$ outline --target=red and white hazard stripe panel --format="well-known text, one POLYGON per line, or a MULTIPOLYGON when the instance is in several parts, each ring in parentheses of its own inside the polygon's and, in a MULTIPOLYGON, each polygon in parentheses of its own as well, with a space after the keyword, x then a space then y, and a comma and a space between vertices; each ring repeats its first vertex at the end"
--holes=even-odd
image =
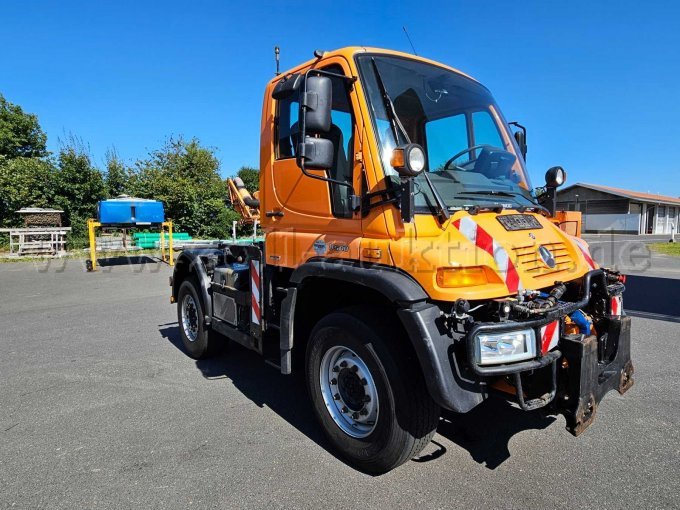
POLYGON ((587 263, 591 269, 596 269, 596 264, 593 260, 591 256, 588 244, 583 240, 577 237, 572 236, 572 238, 576 243, 583 255, 587 263))
POLYGON ((507 251, 501 246, 481 227, 470 217, 467 216, 453 222, 453 224, 465 237, 479 248, 487 252, 493 257, 499 272, 504 279, 510 293, 516 293, 522 288, 518 273, 507 251))
POLYGON ((250 263, 251 289, 251 322, 259 326, 261 322, 261 308, 260 304, 261 288, 260 272, 259 261, 255 260, 251 260, 250 263))
POLYGON ((611 297, 610 302, 610 314, 618 316, 623 314, 622 296, 618 295, 611 297))
POLYGON ((557 346, 559 342, 560 330, 559 325, 559 321, 556 320, 546 325, 541 328, 541 352, 544 354, 548 352, 557 346))

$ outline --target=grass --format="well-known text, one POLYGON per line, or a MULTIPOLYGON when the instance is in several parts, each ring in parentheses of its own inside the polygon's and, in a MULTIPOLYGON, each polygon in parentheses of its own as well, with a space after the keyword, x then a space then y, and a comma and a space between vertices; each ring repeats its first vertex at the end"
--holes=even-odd
POLYGON ((653 243, 649 245, 650 249, 655 252, 664 254, 669 255, 680 256, 680 243, 676 242, 674 243, 664 242, 662 243, 653 243))

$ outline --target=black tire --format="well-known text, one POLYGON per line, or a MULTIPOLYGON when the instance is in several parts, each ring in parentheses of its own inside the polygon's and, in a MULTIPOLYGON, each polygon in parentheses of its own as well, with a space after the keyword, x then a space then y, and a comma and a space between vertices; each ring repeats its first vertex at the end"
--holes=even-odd
MULTIPOLYGON (((418 454, 430 442, 439 422, 440 409, 433 401, 428 392, 415 354, 401 330, 391 326, 396 317, 378 313, 377 309, 352 308, 336 312, 323 318, 311 332, 306 354, 306 382, 316 414, 328 438, 340 454, 349 464, 366 473, 381 474, 392 470, 418 454), (329 358, 324 356, 338 350, 338 345, 348 349, 358 356, 369 371, 377 391, 378 409, 374 427, 365 437, 353 437, 343 430, 333 418, 331 406, 327 407, 321 387, 322 366, 329 358)), ((340 374, 332 379, 339 385, 340 374)), ((362 382, 366 385, 365 377, 362 382)))
POLYGON ((181 284, 178 292, 177 305, 177 312, 180 335, 186 352, 194 359, 204 359, 213 354, 215 339, 211 339, 211 335, 209 330, 204 323, 204 305, 198 291, 198 284, 195 278, 192 276, 184 280, 181 284), (190 300, 189 306, 195 309, 195 317, 192 317, 194 313, 188 313, 189 324, 186 323, 183 316, 183 308, 185 299, 190 300))

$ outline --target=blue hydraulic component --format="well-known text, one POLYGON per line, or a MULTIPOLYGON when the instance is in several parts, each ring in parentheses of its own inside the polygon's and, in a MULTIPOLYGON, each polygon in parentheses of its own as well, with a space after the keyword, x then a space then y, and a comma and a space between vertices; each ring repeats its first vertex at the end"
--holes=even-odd
POLYGON ((585 315, 581 310, 577 310, 568 316, 572 319, 571 320, 579 327, 579 332, 586 335, 590 334, 592 323, 585 315))
POLYGON ((119 225, 123 226, 130 225, 156 225, 161 224, 165 221, 164 208, 162 202, 138 198, 128 197, 119 197, 119 198, 100 201, 97 207, 97 221, 103 225, 119 225))

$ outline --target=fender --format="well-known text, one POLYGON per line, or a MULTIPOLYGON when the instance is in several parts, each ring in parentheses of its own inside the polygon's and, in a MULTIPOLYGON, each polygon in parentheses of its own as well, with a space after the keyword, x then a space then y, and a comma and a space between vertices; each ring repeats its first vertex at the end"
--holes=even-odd
POLYGON ((372 288, 387 297, 390 301, 406 305, 427 300, 428 296, 424 289, 410 275, 396 268, 379 264, 367 263, 337 259, 313 258, 298 267, 291 275, 291 282, 298 286, 306 277, 322 277, 344 281, 372 288))
POLYGON ((175 266, 172 279, 172 296, 176 299, 179 288, 185 274, 195 274, 199 283, 200 291, 204 306, 204 323, 207 325, 211 324, 212 312, 213 312, 212 301, 210 294, 211 281, 207 274, 205 263, 205 259, 213 259, 217 260, 222 254, 221 250, 209 249, 195 249, 193 250, 183 250, 175 262, 175 266))
POLYGON ((481 402, 484 398, 478 381, 466 380, 462 377, 453 352, 454 340, 442 323, 441 309, 436 305, 427 302, 428 296, 422 287, 406 273, 394 267, 343 260, 318 258, 310 260, 296 269, 291 276, 291 287, 282 303, 281 317, 281 336, 280 340, 282 373, 289 374, 291 353, 293 342, 295 307, 297 299, 297 288, 306 278, 315 277, 339 280, 368 287, 381 293, 390 301, 398 305, 397 314, 414 348, 430 394, 435 401, 444 408, 460 412, 466 412, 481 402))
POLYGON ((296 268, 292 274, 290 280, 292 286, 288 289, 287 294, 281 305, 281 319, 280 342, 281 372, 285 374, 290 374, 292 368, 291 355, 294 339, 294 325, 295 309, 297 301, 297 287, 307 278, 317 277, 342 281, 368 287, 381 293, 391 302, 397 303, 401 306, 408 306, 413 303, 422 302, 428 298, 427 294, 418 283, 405 273, 390 266, 337 259, 313 258, 296 268))

